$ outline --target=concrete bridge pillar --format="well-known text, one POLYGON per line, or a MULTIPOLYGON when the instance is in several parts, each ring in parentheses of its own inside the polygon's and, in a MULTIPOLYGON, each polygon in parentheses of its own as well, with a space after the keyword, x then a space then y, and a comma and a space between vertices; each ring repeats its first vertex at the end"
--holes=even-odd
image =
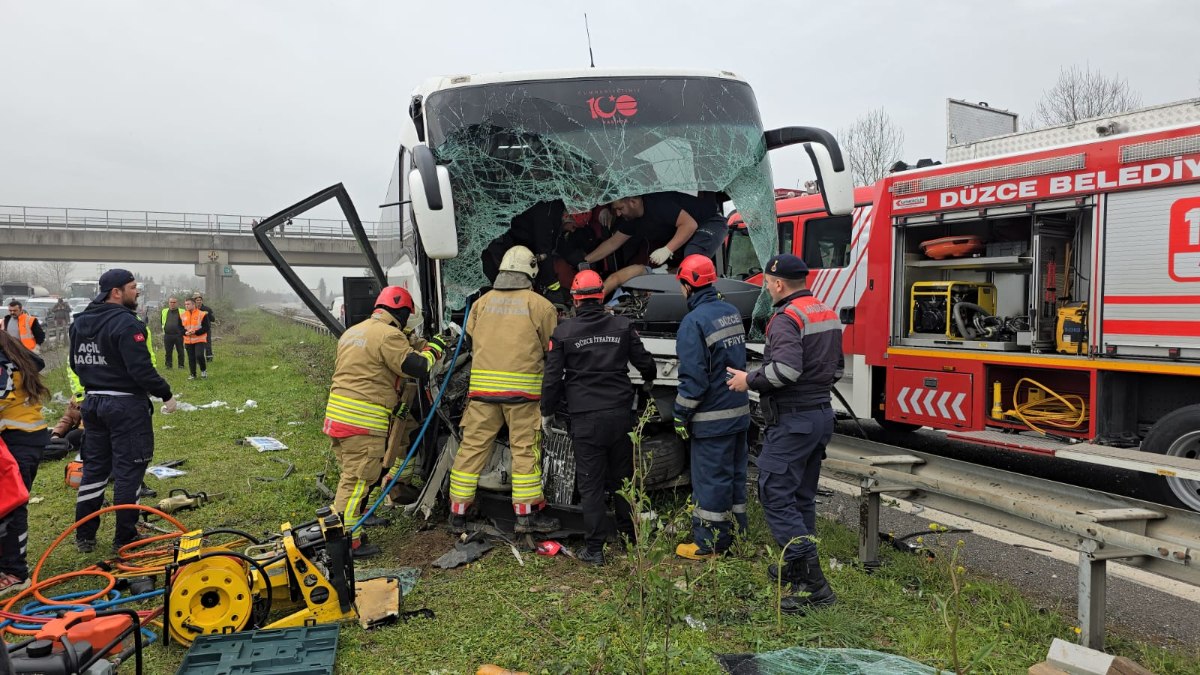
POLYGON ((202 266, 205 280, 205 299, 211 299, 222 298, 224 294, 222 270, 223 265, 218 263, 208 263, 202 266))

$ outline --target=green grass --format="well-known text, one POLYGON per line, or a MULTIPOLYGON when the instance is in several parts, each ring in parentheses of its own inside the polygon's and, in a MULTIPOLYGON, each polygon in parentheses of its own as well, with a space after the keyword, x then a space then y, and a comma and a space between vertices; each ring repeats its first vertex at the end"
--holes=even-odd
MULTIPOLYGON (((604 569, 587 568, 569 559, 523 554, 524 566, 502 545, 468 567, 444 572, 427 564, 451 546, 451 537, 439 530, 423 531, 411 520, 371 534, 386 552, 371 567, 416 564, 424 569, 415 591, 405 599, 406 609, 428 607, 437 617, 367 632, 352 624, 340 631, 339 673, 469 673, 485 662, 536 673, 636 672, 639 637, 634 615, 636 590, 627 560, 620 558, 604 569)), ((157 460, 183 458, 188 475, 165 481, 147 479, 164 496, 173 487, 224 493, 222 500, 179 516, 191 528, 235 527, 252 532, 275 532, 282 521, 303 522, 323 503, 313 485, 316 472, 337 472, 319 425, 332 361, 332 340, 269 316, 246 311, 221 327, 210 379, 186 383, 183 370, 164 371, 182 400, 199 405, 222 399, 229 408, 154 416, 157 460), (290 445, 289 451, 260 454, 235 442, 248 435, 272 435, 290 445), (279 476, 283 468, 267 456, 294 461, 297 471, 284 482, 260 482, 254 476, 279 476), (258 407, 235 412, 247 399, 257 400, 258 407)), ((765 578, 769 539, 758 504, 752 502, 746 556, 707 563, 669 562, 661 571, 687 590, 677 591, 669 654, 664 654, 662 620, 653 624, 647 667, 650 672, 720 673, 713 654, 764 651, 796 646, 869 648, 902 655, 932 666, 949 667, 947 632, 941 623, 935 598, 950 591, 945 571, 919 557, 887 551, 883 568, 869 575, 849 563, 827 573, 840 598, 836 607, 807 617, 785 617, 777 628, 773 587, 765 578), (706 629, 690 628, 681 618, 686 614, 705 623, 706 629)), ((997 644, 978 672, 1018 674, 1043 658, 1052 638, 1075 639, 1070 618, 1037 608, 1010 586, 968 572, 959 648, 965 662, 987 643, 997 644)), ((72 521, 75 492, 62 485, 63 461, 43 464, 33 492, 46 500, 31 507, 30 562, 72 521)), ((1200 652, 1149 645, 1119 632, 1109 638, 1110 651, 1135 659, 1158 674, 1193 672, 1200 652)), ((857 548, 856 533, 823 519, 818 530, 823 557, 851 563, 857 548)), ((174 673, 185 650, 177 646, 166 652, 156 645, 147 651, 147 673, 174 673)), ((88 561, 69 546, 54 553, 43 576, 79 568, 88 561)), ((106 552, 113 526, 108 518, 101 528, 100 544, 106 552)), ((682 503, 684 495, 664 496, 664 511, 682 503)), ((52 389, 65 391, 65 381, 55 372, 52 389)))

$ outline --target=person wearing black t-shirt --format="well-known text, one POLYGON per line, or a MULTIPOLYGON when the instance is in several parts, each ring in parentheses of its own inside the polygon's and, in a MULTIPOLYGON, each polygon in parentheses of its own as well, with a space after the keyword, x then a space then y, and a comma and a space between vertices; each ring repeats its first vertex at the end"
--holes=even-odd
MULTIPOLYGON (((648 242, 650 250, 650 267, 675 267, 687 255, 698 254, 712 258, 721 245, 728 225, 714 201, 677 192, 663 192, 619 199, 612 203, 613 210, 622 220, 613 235, 585 257, 587 263, 602 260, 634 236, 640 236, 648 242)), ((630 279, 648 273, 649 267, 631 264, 605 279, 604 290, 607 295, 630 279)))

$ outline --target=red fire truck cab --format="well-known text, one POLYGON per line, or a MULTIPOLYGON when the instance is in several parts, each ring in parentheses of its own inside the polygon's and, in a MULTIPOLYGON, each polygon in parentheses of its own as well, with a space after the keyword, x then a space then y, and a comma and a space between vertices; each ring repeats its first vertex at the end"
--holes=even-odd
MULTIPOLYGON (((817 195, 778 200, 778 248, 804 257, 810 268, 809 287, 843 318, 847 376, 839 386, 857 415, 874 418, 890 430, 941 429, 962 440, 1079 459, 1084 457, 1114 466, 1145 456, 1135 450, 1162 454, 1159 475, 1141 473, 1161 500, 1200 511, 1200 487, 1193 464, 1172 470, 1172 458, 1200 459, 1200 123, 895 173, 855 192, 856 208, 850 216, 828 217, 817 195)), ((727 258, 731 270, 738 270, 741 232, 734 228, 727 258)), ((748 266, 738 276, 755 281, 762 271, 748 266)))

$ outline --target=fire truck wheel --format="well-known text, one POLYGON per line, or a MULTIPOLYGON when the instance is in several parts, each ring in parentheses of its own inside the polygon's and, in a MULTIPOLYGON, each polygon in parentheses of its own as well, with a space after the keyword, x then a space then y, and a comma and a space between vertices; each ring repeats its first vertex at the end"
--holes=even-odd
MULTIPOLYGON (((1194 459, 1200 459, 1200 405, 1191 405, 1176 410, 1160 418, 1151 428, 1141 446, 1141 450, 1170 456, 1194 459)), ((1143 483, 1151 496, 1163 504, 1200 511, 1200 481, 1160 477, 1145 473, 1141 473, 1143 483)))

